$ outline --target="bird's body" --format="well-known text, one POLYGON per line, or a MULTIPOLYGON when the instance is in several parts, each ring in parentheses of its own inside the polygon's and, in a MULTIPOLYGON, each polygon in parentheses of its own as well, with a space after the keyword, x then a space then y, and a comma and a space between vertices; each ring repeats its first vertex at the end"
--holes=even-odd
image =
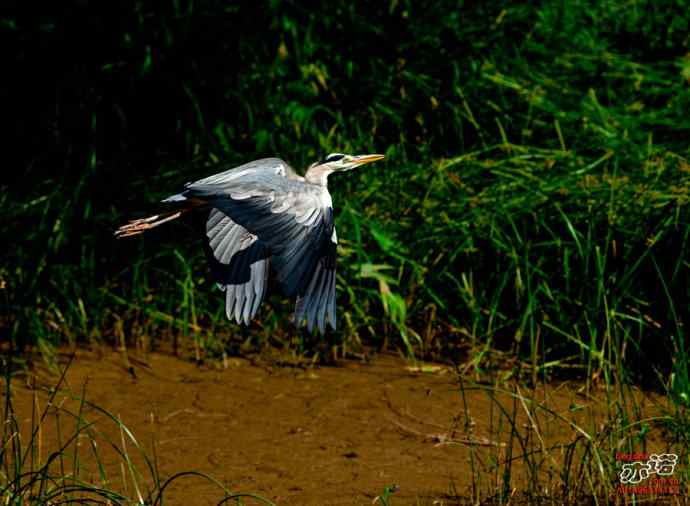
POLYGON ((310 166, 304 177, 300 176, 285 162, 277 158, 260 159, 185 185, 184 191, 167 198, 162 202, 178 206, 178 211, 133 221, 119 228, 115 235, 122 237, 138 234, 173 219, 192 209, 211 209, 205 228, 212 273, 226 296, 226 313, 229 318, 247 324, 255 315, 266 292, 269 272, 272 268, 286 295, 296 296, 295 323, 300 326, 305 320, 310 331, 316 324, 323 335, 327 323, 335 330, 335 256, 337 237, 335 230, 332 199, 327 187, 327 176, 333 172, 349 170, 359 165, 382 159, 382 155, 350 156, 335 153, 310 166))

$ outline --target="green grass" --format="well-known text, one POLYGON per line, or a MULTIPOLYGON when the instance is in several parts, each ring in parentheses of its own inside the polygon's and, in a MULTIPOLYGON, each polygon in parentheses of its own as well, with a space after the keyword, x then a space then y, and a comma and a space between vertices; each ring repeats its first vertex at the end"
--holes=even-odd
POLYGON ((551 0, 542 2, 419 3, 403 0, 364 6, 341 1, 312 11, 280 0, 255 6, 175 1, 155 9, 149 2, 134 2, 113 25, 105 17, 95 24, 86 6, 69 18, 50 12, 43 18, 20 15, 3 18, 2 33, 25 48, 9 61, 27 72, 11 73, 6 87, 20 98, 9 110, 18 134, 16 176, 0 197, 0 230, 7 241, 0 272, 6 311, 0 323, 16 347, 37 346, 49 360, 55 346, 103 341, 147 348, 165 343, 193 348, 196 359, 278 345, 309 353, 340 354, 366 346, 397 348, 418 357, 458 360, 469 349, 475 371, 496 367, 496 352, 513 354, 523 366, 505 373, 530 383, 573 375, 592 385, 634 384, 664 390, 672 401, 669 429, 679 441, 688 441, 687 409, 690 405, 687 329, 690 319, 689 207, 690 61, 688 57, 690 10, 685 2, 551 0), (210 280, 196 225, 173 224, 139 239, 115 242, 111 232, 124 220, 146 214, 184 182, 260 156, 280 155, 299 168, 330 151, 386 153, 385 163, 331 179, 340 241, 338 264, 338 331, 323 341, 291 328, 291 302, 274 293, 264 304, 258 321, 247 331, 225 321, 222 298, 210 280), (100 56, 82 64, 71 44, 89 38, 100 56), (60 77, 56 82, 34 78, 28 68, 60 77))
MULTIPOLYGON (((667 350, 682 354, 683 322, 687 316, 687 141, 687 41, 679 35, 685 12, 630 1, 622 18, 619 3, 549 2, 537 7, 491 3, 476 8, 423 10, 414 3, 393 3, 385 10, 373 9, 374 23, 365 22, 345 3, 336 8, 334 18, 289 8, 273 16, 265 31, 278 46, 255 40, 239 56, 238 85, 230 88, 216 81, 175 82, 188 102, 176 106, 192 113, 183 132, 148 136, 162 145, 145 147, 152 153, 172 142, 183 147, 187 155, 150 156, 156 165, 142 165, 131 149, 114 150, 125 162, 110 154, 112 140, 100 140, 101 125, 95 111, 83 117, 85 130, 78 154, 39 154, 35 172, 47 175, 47 161, 63 159, 71 168, 29 185, 27 179, 4 195, 3 231, 12 243, 1 272, 10 309, 5 322, 17 342, 53 344, 111 337, 118 318, 135 340, 138 334, 192 336, 200 344, 229 331, 191 226, 172 225, 144 239, 116 242, 109 235, 122 220, 147 212, 184 181, 211 172, 213 159, 231 165, 262 154, 281 154, 300 167, 329 150, 386 152, 386 164, 333 179, 342 247, 340 251, 339 295, 344 342, 355 334, 375 345, 385 338, 420 352, 433 351, 452 341, 508 346, 530 358, 571 357, 573 362, 600 369, 614 363, 624 340, 631 360, 646 340, 661 335, 667 350), (206 100, 204 86, 228 95, 219 102, 230 108, 239 99, 244 104, 235 117, 221 118, 206 100), (375 46, 387 33, 408 35, 394 52, 375 46)), ((136 21, 137 30, 178 20, 160 34, 154 58, 142 32, 124 28, 121 63, 104 63, 97 71, 140 87, 162 78, 193 25, 223 11, 218 27, 250 14, 216 6, 201 11, 175 2, 173 10, 136 21)), ((285 326, 287 307, 278 296, 270 301, 254 334, 263 337, 285 326)), ((102 100, 124 109, 133 106, 104 83, 99 90, 102 100)), ((201 54, 193 53, 210 77, 221 78, 226 69, 213 69, 201 54)), ((39 40, 31 23, 5 23, 39 40)), ((656 356, 652 362, 666 373, 672 364, 656 356)), ((140 126, 121 132, 121 142, 129 142, 140 126)), ((191 39, 203 49, 209 40, 191 39)))

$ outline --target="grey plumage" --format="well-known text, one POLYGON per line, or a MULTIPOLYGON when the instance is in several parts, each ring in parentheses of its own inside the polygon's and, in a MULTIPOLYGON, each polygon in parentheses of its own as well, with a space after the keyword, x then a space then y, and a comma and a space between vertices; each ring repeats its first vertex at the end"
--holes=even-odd
POLYGON ((257 160, 187 184, 182 192, 166 198, 163 202, 177 206, 179 211, 133 221, 117 230, 116 235, 122 237, 139 234, 162 223, 169 221, 192 209, 211 209, 206 223, 207 253, 213 276, 225 294, 227 318, 246 324, 255 316, 266 292, 269 272, 272 268, 286 295, 297 297, 294 320, 297 325, 307 324, 309 330, 316 326, 323 335, 327 324, 336 329, 335 292, 335 267, 337 236, 335 232, 332 200, 327 187, 327 178, 332 172, 350 170, 354 167, 381 159, 382 155, 351 156, 335 153, 310 166, 304 177, 299 176, 282 160, 275 158, 257 160))
POLYGON ((268 279, 270 263, 270 255, 267 247, 252 234, 217 209, 212 209, 206 224, 206 234, 208 241, 208 255, 212 273, 220 288, 226 292, 226 313, 229 319, 234 319, 238 322, 248 324, 257 312, 264 295, 268 279))

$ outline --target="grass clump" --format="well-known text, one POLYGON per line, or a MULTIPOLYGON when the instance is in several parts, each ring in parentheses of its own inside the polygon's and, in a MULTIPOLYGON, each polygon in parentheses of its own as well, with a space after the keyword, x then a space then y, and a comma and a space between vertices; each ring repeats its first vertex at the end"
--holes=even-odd
POLYGON ((85 400, 85 388, 77 395, 66 389, 65 376, 71 360, 64 368, 56 384, 50 388, 45 399, 35 389, 31 406, 31 417, 26 419, 27 409, 16 410, 13 400, 15 389, 19 388, 7 360, 3 359, 3 428, 0 452, 0 497, 3 503, 8 505, 73 503, 123 505, 136 504, 163 505, 166 491, 170 485, 189 478, 207 481, 218 487, 219 504, 249 500, 249 504, 273 504, 254 494, 233 493, 213 477, 194 471, 180 472, 168 477, 160 475, 154 446, 148 451, 118 417, 85 400))

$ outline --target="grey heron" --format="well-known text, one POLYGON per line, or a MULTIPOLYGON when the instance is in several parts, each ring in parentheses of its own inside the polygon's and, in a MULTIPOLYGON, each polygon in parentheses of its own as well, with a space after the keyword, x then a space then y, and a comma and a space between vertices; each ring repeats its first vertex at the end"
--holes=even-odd
POLYGON ((185 185, 183 191, 161 201, 175 206, 177 210, 131 221, 114 232, 119 239, 139 234, 179 217, 186 212, 196 209, 210 210, 206 225, 207 250, 213 276, 225 295, 225 307, 228 318, 247 325, 255 316, 266 292, 269 272, 272 268, 286 295, 290 297, 296 296, 294 323, 300 327, 305 321, 310 332, 315 325, 323 335, 327 322, 334 331, 336 327, 335 300, 335 269, 337 236, 334 223, 333 204, 327 185, 328 176, 333 173, 351 170, 361 165, 383 159, 380 154, 354 155, 334 153, 310 165, 304 176, 300 176, 283 160, 276 158, 259 159, 185 185))

